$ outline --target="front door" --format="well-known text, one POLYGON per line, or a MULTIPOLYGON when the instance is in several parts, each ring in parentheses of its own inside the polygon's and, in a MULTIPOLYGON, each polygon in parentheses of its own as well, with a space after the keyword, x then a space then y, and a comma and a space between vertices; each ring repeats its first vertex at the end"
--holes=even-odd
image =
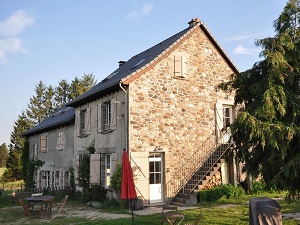
POLYGON ((163 186, 163 172, 162 157, 162 153, 150 153, 149 156, 149 182, 150 188, 149 186, 150 192, 150 202, 153 203, 158 202, 162 202, 163 196, 163 190, 162 192, 163 186))

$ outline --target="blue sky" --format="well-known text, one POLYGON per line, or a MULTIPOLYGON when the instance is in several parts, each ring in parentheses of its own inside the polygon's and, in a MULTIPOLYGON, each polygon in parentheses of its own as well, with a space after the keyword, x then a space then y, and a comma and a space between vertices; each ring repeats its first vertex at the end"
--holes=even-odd
POLYGON ((114 0, 107 1, 94 0, 0 0, 0 88, 1 92, 0 99, 1 110, 0 115, 0 143, 10 144, 10 136, 15 122, 22 111, 26 109, 30 99, 35 94, 34 90, 36 85, 42 80, 44 84, 56 86, 60 80, 65 79, 69 82, 76 77, 80 77, 84 74, 93 73, 98 82, 118 67, 118 61, 127 60, 136 54, 162 41, 187 27, 189 21, 193 18, 198 18, 203 21, 206 26, 240 71, 251 68, 254 63, 260 60, 259 56, 260 49, 255 47, 254 40, 274 35, 273 22, 282 11, 287 1, 279 0, 229 0, 225 1, 189 0, 114 0))

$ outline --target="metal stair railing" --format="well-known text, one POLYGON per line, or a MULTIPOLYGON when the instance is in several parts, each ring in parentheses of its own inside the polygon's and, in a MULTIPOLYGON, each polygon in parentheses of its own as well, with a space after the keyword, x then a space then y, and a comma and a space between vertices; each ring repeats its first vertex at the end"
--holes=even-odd
POLYGON ((167 199, 168 198, 176 197, 175 196, 180 190, 184 188, 184 187, 187 183, 203 164, 218 147, 223 144, 226 144, 223 137, 226 135, 228 136, 229 129, 228 128, 218 140, 216 140, 216 136, 214 131, 207 139, 185 162, 182 166, 180 166, 171 178, 166 184, 167 195, 167 199))

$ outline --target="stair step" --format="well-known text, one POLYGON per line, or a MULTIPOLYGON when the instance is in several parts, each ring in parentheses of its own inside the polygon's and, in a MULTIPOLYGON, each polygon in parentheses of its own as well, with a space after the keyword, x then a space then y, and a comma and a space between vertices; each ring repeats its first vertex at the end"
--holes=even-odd
POLYGON ((188 205, 184 203, 176 202, 173 201, 169 204, 178 206, 182 207, 186 207, 188 205))

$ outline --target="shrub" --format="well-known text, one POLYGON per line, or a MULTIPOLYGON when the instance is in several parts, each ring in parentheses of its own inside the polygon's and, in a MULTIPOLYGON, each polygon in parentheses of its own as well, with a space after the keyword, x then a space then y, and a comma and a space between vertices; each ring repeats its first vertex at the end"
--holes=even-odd
POLYGON ((198 202, 205 202, 214 201, 218 200, 222 198, 226 198, 227 199, 233 197, 238 197, 244 195, 245 195, 245 193, 244 189, 240 187, 236 187, 230 184, 225 184, 227 185, 219 185, 211 189, 206 190, 202 190, 198 193, 197 198, 198 202))
POLYGON ((120 197, 121 188, 122 178, 122 164, 120 163, 118 163, 115 170, 113 175, 111 177, 110 183, 110 187, 114 190, 117 196, 120 197))
POLYGON ((81 198, 82 202, 86 203, 89 202, 103 202, 106 198, 106 192, 105 188, 99 185, 91 185, 90 187, 83 189, 82 195, 81 198))

